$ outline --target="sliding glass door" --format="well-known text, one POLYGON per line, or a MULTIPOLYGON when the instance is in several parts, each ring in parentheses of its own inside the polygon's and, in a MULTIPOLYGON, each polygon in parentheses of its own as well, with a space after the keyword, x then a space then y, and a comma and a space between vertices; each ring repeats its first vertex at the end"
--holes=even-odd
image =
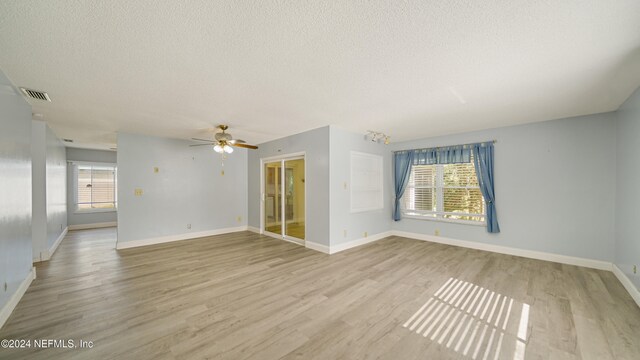
POLYGON ((294 157, 275 160, 263 161, 263 230, 265 234, 272 236, 299 243, 304 243, 306 219, 305 208, 305 164, 304 157, 294 157))
POLYGON ((293 160, 288 160, 284 161, 284 183, 285 189, 283 194, 284 196, 285 219, 284 234, 289 237, 304 240, 305 238, 305 166, 304 159, 297 159, 293 160))
POLYGON ((265 187, 264 191, 265 195, 264 204, 264 231, 274 234, 282 235, 282 208, 281 204, 282 196, 282 173, 281 175, 282 166, 281 161, 264 163, 264 181, 265 187))

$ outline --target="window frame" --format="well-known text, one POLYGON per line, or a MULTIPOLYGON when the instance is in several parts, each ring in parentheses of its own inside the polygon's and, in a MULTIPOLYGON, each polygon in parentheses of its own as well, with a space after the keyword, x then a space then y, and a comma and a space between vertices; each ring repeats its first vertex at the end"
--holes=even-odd
MULTIPOLYGON (((424 186, 415 186, 408 183, 401 201, 401 214, 403 218, 441 222, 454 223, 468 225, 485 227, 487 222, 485 198, 482 197, 483 214, 469 213, 460 213, 440 211, 437 209, 444 209, 444 189, 458 188, 465 189, 479 189, 479 187, 463 186, 454 186, 444 187, 444 166, 449 165, 456 165, 454 164, 431 164, 429 165, 412 165, 410 177, 412 175, 416 166, 433 166, 436 170, 434 187, 424 186), (434 189, 434 193, 436 206, 436 211, 416 210, 412 210, 406 209, 405 202, 405 195, 407 197, 411 188, 430 188, 434 189), (481 221, 457 219, 446 218, 445 215, 459 215, 483 217, 481 221)), ((473 165, 475 171, 475 164, 472 159, 469 163, 473 165)))
POLYGON ((117 163, 95 162, 72 161, 70 162, 73 167, 73 192, 74 214, 100 213, 117 212, 118 207, 117 188, 117 163), (114 177, 114 208, 98 208, 80 209, 78 206, 78 182, 79 168, 80 166, 113 167, 115 172, 114 177))

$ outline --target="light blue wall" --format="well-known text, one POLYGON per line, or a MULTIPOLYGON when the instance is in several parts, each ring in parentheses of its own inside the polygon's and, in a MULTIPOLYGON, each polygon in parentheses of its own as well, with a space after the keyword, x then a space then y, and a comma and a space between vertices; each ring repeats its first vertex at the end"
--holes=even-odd
POLYGON ((67 160, 72 161, 94 162, 105 163, 117 163, 117 155, 116 151, 99 150, 87 149, 73 148, 67 147, 66 152, 67 160))
POLYGON ((31 130, 32 188, 32 219, 31 223, 32 229, 32 245, 33 261, 39 261, 47 256, 41 253, 48 251, 47 242, 47 234, 46 173, 46 122, 33 120, 31 130))
POLYGON ((438 229, 443 237, 607 261, 614 261, 614 215, 616 158, 616 113, 606 113, 495 129, 394 144, 394 150, 461 144, 491 140, 497 140, 495 147, 495 173, 496 203, 501 230, 500 234, 489 234, 484 227, 420 220, 405 219, 393 223, 393 229, 431 235, 438 229))
POLYGON ((32 268, 31 221, 32 204, 31 197, 31 107, 22 97, 6 76, 0 70, 0 231, 0 308, 4 307, 20 285, 27 277, 32 268), (8 288, 4 292, 4 283, 8 288))
POLYGON ((366 140, 363 134, 353 133, 331 125, 330 130, 330 230, 331 246, 362 238, 365 231, 370 236, 391 230, 391 198, 392 194, 391 177, 391 150, 389 146, 366 140), (355 151, 382 156, 384 169, 384 194, 383 209, 365 212, 351 213, 350 208, 350 197, 351 183, 350 179, 351 165, 350 161, 351 151, 355 151), (346 237, 344 233, 346 229, 346 237))
MULTIPOLYGON (((76 213, 74 185, 75 184, 73 166, 69 165, 67 168, 67 203, 68 225, 79 225, 103 223, 113 222, 117 222, 117 215, 116 211, 107 212, 85 213, 76 213)), ((92 150, 88 149, 66 148, 66 156, 68 161, 98 162, 105 163, 116 163, 117 159, 116 151, 92 150)))
POLYGON ((249 225, 256 228, 260 228, 261 189, 260 172, 260 159, 270 157, 300 152, 306 153, 306 221, 306 240, 319 244, 329 246, 330 233, 329 208, 329 127, 327 126, 265 143, 259 145, 259 150, 250 150, 249 155, 248 171, 249 179, 248 187, 249 205, 249 225))
POLYGON ((67 226, 66 182, 66 152, 65 147, 60 139, 59 140, 47 125, 45 130, 46 140, 46 167, 45 171, 46 175, 46 205, 47 219, 46 223, 47 231, 47 248, 50 249, 67 226))
POLYGON ((32 243, 34 262, 49 258, 51 248, 67 226, 66 181, 66 152, 62 141, 58 139, 49 127, 42 121, 32 120, 32 129, 31 151, 32 159, 32 243))
POLYGON ((224 177, 222 174, 221 156, 213 151, 212 147, 189 147, 190 142, 179 140, 120 133, 118 137, 117 163, 118 167, 118 243, 175 235, 243 226, 247 226, 247 150, 237 148, 224 162, 224 177), (134 191, 137 187, 143 190, 143 196, 134 196, 134 191), (159 172, 154 174, 154 167, 159 167, 159 172), (187 224, 191 224, 192 228, 188 231, 187 224))
POLYGON ((633 264, 640 266, 640 229, 638 223, 640 196, 640 91, 638 88, 621 107, 618 111, 617 142, 616 203, 616 250, 615 263, 635 285, 640 290, 640 274, 633 274, 633 264))

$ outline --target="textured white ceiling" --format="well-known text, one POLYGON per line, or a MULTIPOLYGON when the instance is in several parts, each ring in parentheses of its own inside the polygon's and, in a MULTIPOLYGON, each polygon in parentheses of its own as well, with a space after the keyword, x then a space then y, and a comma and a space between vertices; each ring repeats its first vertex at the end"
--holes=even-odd
POLYGON ((0 67, 15 84, 49 92, 52 103, 29 101, 60 137, 76 139, 77 145, 112 146, 117 131, 181 138, 204 135, 203 130, 227 122, 234 136, 257 143, 330 124, 357 131, 374 130, 389 133, 394 141, 615 110, 640 83, 640 1, 636 0, 354 1, 130 1, 38 1, 0 1, 0 67))

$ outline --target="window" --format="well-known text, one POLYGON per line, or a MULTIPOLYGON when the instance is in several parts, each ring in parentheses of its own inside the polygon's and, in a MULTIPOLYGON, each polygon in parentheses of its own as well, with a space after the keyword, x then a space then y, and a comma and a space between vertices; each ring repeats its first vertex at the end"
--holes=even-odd
POLYGON ((117 169, 115 164, 75 164, 76 190, 76 209, 79 211, 86 211, 115 210, 117 207, 117 169))
POLYGON ((351 212, 360 212, 376 210, 383 208, 383 159, 381 156, 370 154, 351 151, 351 190, 350 194, 351 212))
POLYGON ((408 184, 403 197, 403 214, 410 217, 416 217, 467 222, 485 222, 485 206, 483 197, 480 190, 472 157, 470 163, 436 165, 413 165, 408 184))

